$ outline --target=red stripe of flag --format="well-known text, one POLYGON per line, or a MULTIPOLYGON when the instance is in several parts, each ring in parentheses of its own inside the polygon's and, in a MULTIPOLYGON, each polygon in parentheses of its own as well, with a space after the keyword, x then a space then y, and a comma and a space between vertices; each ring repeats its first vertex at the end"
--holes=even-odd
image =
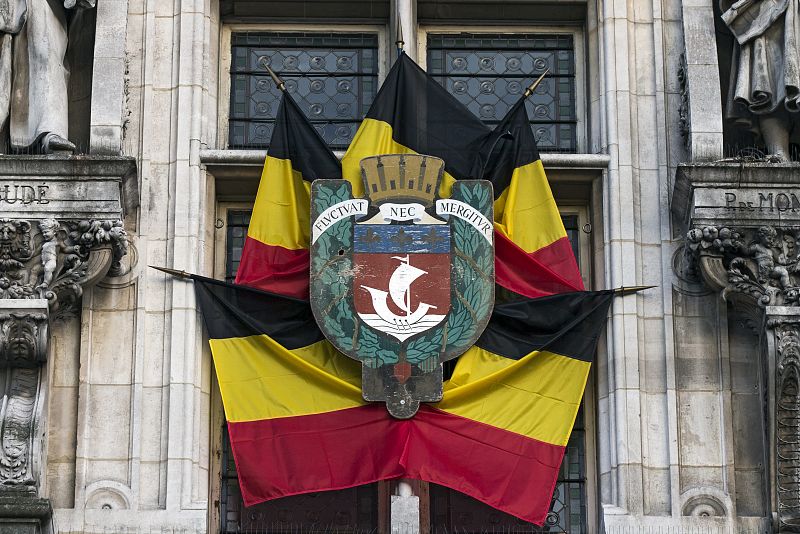
POLYGON ((532 253, 527 253, 502 233, 495 231, 495 263, 497 284, 523 296, 534 298, 560 293, 585 290, 568 238, 564 237, 532 253))
POLYGON ((268 245, 248 236, 245 242, 235 282, 244 285, 255 288, 301 299, 308 300, 309 296, 309 253, 308 249, 291 250, 277 245, 268 245))
MULTIPOLYGON (((501 233, 495 231, 496 253, 496 283, 518 294, 532 298, 567 292, 583 290, 583 284, 568 238, 563 238, 543 248, 528 254, 501 233)), ((267 245, 247 236, 235 283, 284 295, 307 300, 309 296, 309 251, 305 249, 291 250, 275 245, 267 245)))
POLYGON ((524 520, 541 524, 546 516, 564 452, 564 448, 423 406, 413 419, 394 420, 381 405, 372 405, 319 414, 248 422, 230 422, 228 426, 245 506, 281 497, 310 492, 343 489, 382 480, 401 477, 417 478, 452 488, 524 520))

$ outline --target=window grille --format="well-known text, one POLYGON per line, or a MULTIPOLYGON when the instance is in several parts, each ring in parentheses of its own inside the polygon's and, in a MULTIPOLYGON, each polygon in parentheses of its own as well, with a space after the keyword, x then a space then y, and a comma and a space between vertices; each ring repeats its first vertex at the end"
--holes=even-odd
MULTIPOLYGON (((496 510, 465 495, 431 484, 431 532, 487 532, 489 528, 496 532, 562 532, 580 534, 587 532, 586 457, 586 437, 584 411, 582 407, 578 413, 560 470, 550 510, 543 527, 537 527, 496 510)), ((220 497, 220 532, 284 532, 291 527, 279 522, 277 518, 261 518, 263 511, 249 511, 243 507, 235 465, 230 450, 227 429, 223 427, 222 474, 220 497)), ((240 261, 244 241, 251 216, 251 210, 228 210, 227 215, 226 280, 233 281, 240 261)), ((331 501, 332 507, 355 501, 359 504, 350 512, 352 521, 360 520, 362 526, 376 520, 377 510, 377 501, 374 485, 364 487, 353 495, 342 495, 341 501, 331 501)), ((577 215, 563 215, 562 219, 576 257, 579 261, 579 221, 577 215)), ((298 506, 288 506, 289 511, 298 506)))
POLYGON ((347 148, 375 96, 378 83, 378 37, 374 34, 245 32, 232 34, 231 74, 231 89, 229 119, 229 148, 247 149, 268 148, 281 95, 266 70, 267 65, 284 80, 287 89, 326 142, 333 148, 347 148))
POLYGON ((540 150, 546 152, 576 152, 577 145, 576 74, 574 40, 571 34, 515 34, 511 35, 462 33, 458 34, 429 34, 427 45, 427 64, 428 72, 487 125, 496 125, 523 94, 526 88, 548 68, 550 72, 526 102, 531 123, 540 150))

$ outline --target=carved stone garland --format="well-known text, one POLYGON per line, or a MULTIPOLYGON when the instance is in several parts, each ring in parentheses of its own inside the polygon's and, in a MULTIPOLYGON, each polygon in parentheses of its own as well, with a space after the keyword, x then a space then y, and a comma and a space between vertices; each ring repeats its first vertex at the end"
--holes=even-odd
POLYGON ((700 276, 711 288, 722 292, 722 296, 749 314, 751 328, 758 333, 773 336, 767 340, 774 380, 768 386, 771 391, 774 464, 773 484, 777 511, 777 532, 800 532, 800 229, 765 226, 743 229, 707 226, 688 231, 686 253, 689 257, 681 274, 685 277, 700 276))
POLYGON ((92 285, 107 275, 122 275, 121 260, 128 250, 127 236, 121 221, 59 221, 48 219, 35 222, 0 218, 0 401, 0 499, 9 493, 35 495, 38 476, 33 467, 38 405, 40 401, 41 369, 47 358, 49 320, 67 318, 77 313, 83 288, 92 285))

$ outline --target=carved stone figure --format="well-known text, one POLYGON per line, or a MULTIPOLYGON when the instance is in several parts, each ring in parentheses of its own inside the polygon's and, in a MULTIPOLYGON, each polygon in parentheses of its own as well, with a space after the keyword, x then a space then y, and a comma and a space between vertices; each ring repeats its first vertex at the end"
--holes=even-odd
POLYGON ((740 125, 762 135, 768 151, 778 160, 787 160, 789 155, 789 141, 792 124, 800 108, 800 0, 720 0, 722 19, 734 35, 736 42, 734 46, 726 118, 733 119, 740 125))
POLYGON ((22 149, 38 143, 45 153, 56 151, 72 151, 76 146, 67 139, 68 133, 67 92, 69 72, 64 62, 68 44, 67 9, 94 7, 96 0, 0 0, 0 131, 8 122, 12 148, 22 149))
POLYGON ((60 223, 52 218, 38 222, 39 235, 34 234, 32 223, 22 220, 0 219, 0 299, 47 299, 52 317, 57 318, 74 313, 82 293, 82 287, 97 277, 122 274, 121 259, 127 253, 128 241, 121 221, 71 221, 60 223), (103 255, 105 259, 99 259, 99 255, 103 255))
POLYGON ((775 251, 778 247, 777 238, 777 232, 774 227, 761 226, 756 233, 754 242, 750 246, 749 250, 757 265, 758 271, 758 281, 762 283, 767 283, 771 279, 777 280, 780 284, 780 288, 785 289, 791 286, 789 274, 789 270, 786 265, 785 253, 775 251))
POLYGON ((694 228, 687 233, 687 247, 700 263, 706 279, 710 276, 716 281, 710 284, 722 289, 724 297, 736 299, 738 294, 751 298, 761 306, 774 305, 797 305, 800 301, 800 279, 798 275, 800 263, 797 232, 789 229, 779 229, 769 226, 741 229, 708 227, 694 228))

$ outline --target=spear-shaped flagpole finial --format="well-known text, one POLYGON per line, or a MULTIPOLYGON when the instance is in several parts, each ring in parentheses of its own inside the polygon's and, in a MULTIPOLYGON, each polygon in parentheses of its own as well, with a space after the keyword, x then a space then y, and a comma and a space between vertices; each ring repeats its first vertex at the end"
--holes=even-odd
POLYGON ((286 92, 286 87, 284 82, 269 66, 265 65, 266 68, 270 76, 275 84, 282 92, 286 92))
POLYGON ((179 278, 186 279, 192 279, 192 274, 182 270, 178 270, 169 268, 150 265, 149 267, 163 272, 179 278))
POLYGON ((657 286, 652 285, 650 286, 624 286, 617 288, 613 290, 616 295, 623 296, 645 290, 657 287, 657 286))
POLYGON ((529 97, 535 90, 549 72, 549 67, 525 90, 524 94, 524 98, 529 97))
POLYGON ((400 15, 400 11, 398 7, 396 18, 396 24, 397 30, 396 35, 396 39, 395 43, 397 47, 399 53, 403 51, 405 42, 404 43, 402 19, 400 15))

